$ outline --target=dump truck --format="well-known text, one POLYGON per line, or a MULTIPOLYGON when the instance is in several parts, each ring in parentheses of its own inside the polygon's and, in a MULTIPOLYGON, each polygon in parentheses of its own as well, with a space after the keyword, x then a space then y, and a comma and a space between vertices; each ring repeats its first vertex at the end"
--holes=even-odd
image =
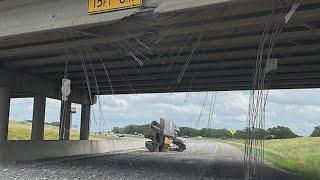
POLYGON ((178 134, 180 130, 179 129, 174 122, 171 121, 163 118, 160 118, 160 124, 156 121, 152 121, 152 122, 149 129, 145 134, 145 138, 151 139, 151 141, 146 141, 145 143, 145 147, 151 152, 162 152, 173 151, 173 150, 181 152, 185 150, 186 150, 186 146, 184 142, 181 139, 177 138, 178 134))

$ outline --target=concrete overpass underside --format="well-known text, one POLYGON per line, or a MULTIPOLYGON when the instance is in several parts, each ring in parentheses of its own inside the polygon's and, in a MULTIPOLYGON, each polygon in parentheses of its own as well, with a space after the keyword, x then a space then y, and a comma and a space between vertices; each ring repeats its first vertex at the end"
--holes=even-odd
MULTIPOLYGON (((105 13, 87 14, 87 0, 58 0, 54 1, 36 0, 2 0, 0 6, 0 107, 7 107, 12 97, 35 97, 34 128, 35 140, 42 140, 45 96, 61 100, 61 81, 65 76, 73 82, 70 102, 82 104, 82 140, 88 139, 90 114, 91 96, 98 95, 148 93, 215 91, 244 90, 252 89, 252 76, 259 46, 266 23, 272 18, 278 21, 284 21, 294 2, 301 4, 279 36, 271 57, 278 59, 278 68, 265 78, 270 81, 270 89, 320 88, 320 0, 296 0, 275 9, 274 1, 254 0, 144 0, 141 7, 105 13)), ((7 139, 8 114, 9 108, 2 108, 0 114, 0 141, 7 139)))
MULTIPOLYGON (((206 0, 196 1, 188 0, 154 1, 146 0, 141 8, 93 15, 88 15, 86 11, 86 0, 80 1, 75 5, 73 1, 62 0, 55 2, 37 1, 37 6, 31 3, 12 8, 0 10, 0 14, 2 26, 0 33, 0 63, 3 69, 20 72, 55 82, 60 82, 66 71, 74 89, 81 91, 88 91, 87 79, 92 93, 98 94, 111 94, 113 88, 114 94, 179 92, 192 91, 225 90, 246 90, 251 88, 252 74, 260 38, 271 13, 274 8, 273 1, 257 0, 206 0), (106 69, 111 80, 107 78, 106 69), (179 74, 181 79, 179 84, 179 74)), ((266 78, 272 78, 271 89, 297 88, 315 88, 320 87, 319 79, 320 75, 319 49, 320 37, 320 0, 302 0, 299 8, 290 21, 284 28, 276 44, 272 57, 278 59, 278 69, 266 78)), ((293 4, 289 3, 287 11, 277 10, 275 18, 284 19, 293 4)))

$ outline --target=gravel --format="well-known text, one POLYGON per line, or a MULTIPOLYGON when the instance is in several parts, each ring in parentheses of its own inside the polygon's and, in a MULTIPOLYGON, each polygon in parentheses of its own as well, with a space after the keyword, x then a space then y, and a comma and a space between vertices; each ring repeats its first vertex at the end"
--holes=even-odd
MULTIPOLYGON (((41 161, 0 163, 0 180, 30 180, 67 180, 88 179, 92 180, 105 179, 128 179, 132 180, 137 179, 147 180, 174 179, 242 179, 243 175, 243 170, 242 165, 243 153, 237 149, 228 145, 218 143, 208 140, 195 140, 187 139, 187 151, 181 152, 151 153, 144 149, 128 152, 110 154, 98 157, 90 157, 82 159, 74 159, 70 158, 66 159, 41 161)), ((298 178, 294 175, 278 169, 270 165, 263 166, 263 173, 264 179, 296 179, 298 178)))

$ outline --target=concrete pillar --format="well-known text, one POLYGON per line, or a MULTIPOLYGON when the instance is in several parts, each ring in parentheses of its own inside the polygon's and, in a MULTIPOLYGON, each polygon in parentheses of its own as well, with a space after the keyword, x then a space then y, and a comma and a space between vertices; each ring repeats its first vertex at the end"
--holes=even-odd
POLYGON ((0 87, 0 141, 6 141, 8 138, 8 129, 9 119, 10 101, 10 89, 6 87, 0 87))
POLYGON ((70 130, 71 112, 71 102, 68 101, 61 104, 60 122, 59 136, 59 140, 69 140, 70 134, 70 130))
POLYGON ((91 105, 87 104, 83 104, 81 110, 81 119, 80 136, 80 140, 89 140, 90 128, 90 111, 91 105))
POLYGON ((46 101, 46 97, 42 96, 36 96, 34 97, 33 112, 32 129, 31 140, 43 140, 44 136, 44 131, 45 113, 46 101))

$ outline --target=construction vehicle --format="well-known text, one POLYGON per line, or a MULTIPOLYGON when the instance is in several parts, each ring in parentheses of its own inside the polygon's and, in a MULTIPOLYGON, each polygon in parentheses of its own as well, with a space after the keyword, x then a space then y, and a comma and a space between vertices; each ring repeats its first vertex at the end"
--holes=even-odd
POLYGON ((174 122, 168 120, 163 118, 160 118, 160 123, 156 122, 158 121, 153 121, 150 125, 150 126, 149 130, 145 133, 145 138, 151 139, 151 141, 146 141, 145 146, 150 152, 162 152, 173 151, 173 150, 181 152, 185 150, 186 150, 186 146, 182 140, 178 138, 177 138, 179 130, 179 129, 174 122))

